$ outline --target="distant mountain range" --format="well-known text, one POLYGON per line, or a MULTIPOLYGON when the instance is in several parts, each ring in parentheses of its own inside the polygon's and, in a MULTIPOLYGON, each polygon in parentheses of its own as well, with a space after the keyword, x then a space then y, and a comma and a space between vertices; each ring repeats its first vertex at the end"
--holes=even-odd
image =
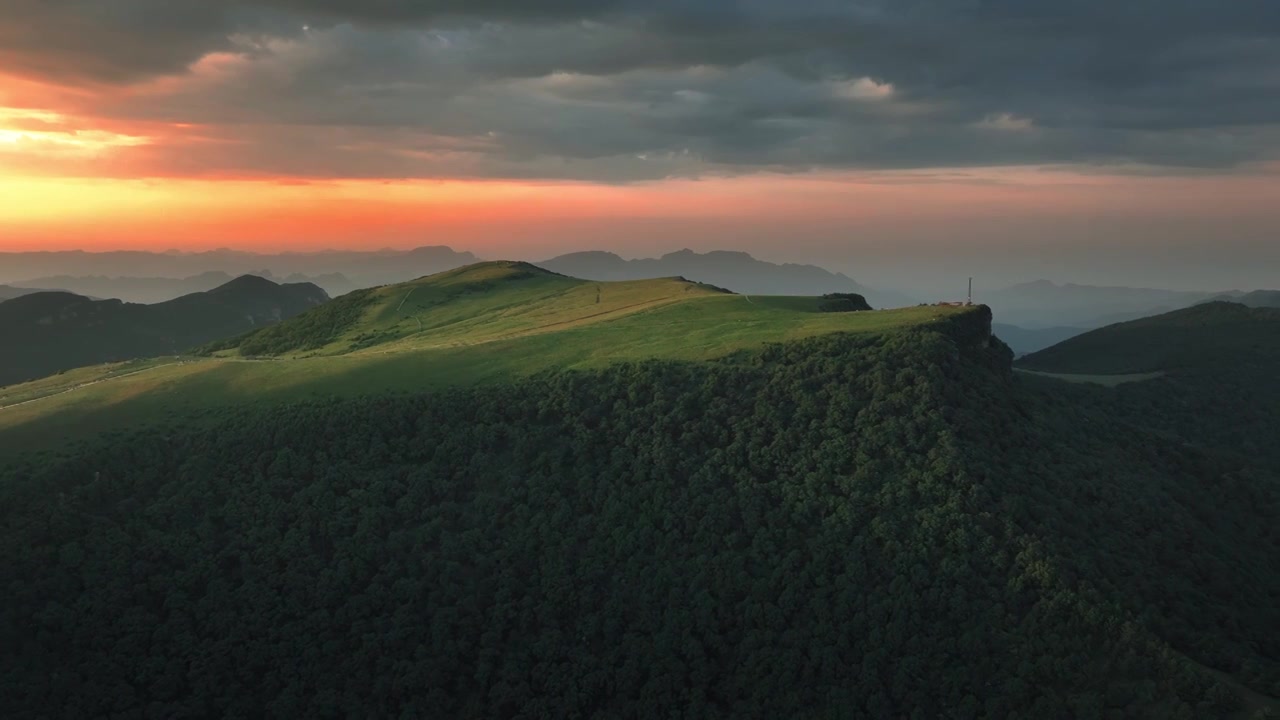
POLYGON ((430 246, 409 250, 337 251, 264 254, 225 250, 195 253, 124 251, 94 253, 76 251, 0 253, 0 283, 13 285, 56 276, 85 277, 89 276, 163 278, 187 278, 211 272, 219 272, 234 276, 267 272, 286 278, 295 274, 312 277, 340 274, 351 284, 334 287, 332 291, 345 292, 351 289, 400 282, 475 262, 478 258, 469 252, 458 252, 443 246, 430 246))
POLYGON ((1246 293, 1230 293, 1214 297, 1210 301, 1227 301, 1242 304, 1249 307, 1280 308, 1280 290, 1257 290, 1246 293))
POLYGON ((844 274, 831 272, 817 266, 791 263, 777 264, 759 260, 744 252, 714 251, 702 254, 686 249, 654 258, 627 260, 611 252, 597 251, 576 252, 556 257, 536 264, 551 271, 584 279, 604 281, 631 280, 676 276, 725 288, 741 294, 813 296, 830 293, 856 293, 864 295, 874 307, 898 307, 915 304, 912 300, 901 294, 865 287, 844 274))
MULTIPOLYGON (((251 274, 274 280, 315 283, 335 298, 356 289, 404 282, 479 261, 474 254, 444 246, 428 246, 410 250, 338 251, 263 254, 226 250, 195 253, 165 252, 50 252, 0 253, 0 284, 0 300, 30 289, 59 289, 86 296, 152 303, 214 288, 237 276, 251 274)), ((978 290, 974 300, 992 307, 1000 332, 1018 352, 1030 352, 1077 329, 1082 331, 1179 309, 1216 299, 1262 306, 1280 304, 1280 291, 1188 291, 1036 281, 987 292, 978 290)), ((807 264, 775 263, 759 260, 744 252, 716 251, 701 253, 686 249, 654 258, 626 259, 608 251, 589 251, 564 254, 535 264, 569 276, 601 281, 680 276, 747 294, 778 295, 863 294, 874 307, 896 307, 953 298, 933 296, 918 298, 884 288, 866 286, 847 275, 807 264)))
MULTIPOLYGON (((128 303, 154 304, 168 301, 182 296, 211 290, 231 282, 235 278, 225 271, 208 271, 190 277, 180 278, 158 277, 109 277, 101 275, 81 276, 59 275, 14 282, 11 288, 19 294, 29 294, 28 288, 55 289, 90 297, 118 299, 128 303)), ((279 279, 269 270, 264 269, 251 274, 266 279, 290 284, 309 283, 319 286, 331 296, 338 296, 356 289, 355 285, 340 272, 317 276, 309 276, 295 273, 279 279)))
POLYGON ((198 345, 285 320, 330 299, 322 289, 312 284, 278 284, 259 277, 243 276, 212 290, 184 296, 167 302, 151 305, 125 303, 118 300, 96 300, 62 291, 35 292, 0 303, 0 385, 10 384, 81 366, 179 353, 198 345))
POLYGON ((1033 329, 1053 327, 1076 327, 1089 329, 1190 306, 1224 293, 1180 291, 1162 289, 1059 284, 1044 279, 987 293, 979 293, 974 299, 992 307, 995 317, 1002 323, 1033 329))
POLYGON ((0 285, 0 302, 35 293, 40 292, 45 289, 26 288, 24 287, 18 287, 7 285, 0 285))

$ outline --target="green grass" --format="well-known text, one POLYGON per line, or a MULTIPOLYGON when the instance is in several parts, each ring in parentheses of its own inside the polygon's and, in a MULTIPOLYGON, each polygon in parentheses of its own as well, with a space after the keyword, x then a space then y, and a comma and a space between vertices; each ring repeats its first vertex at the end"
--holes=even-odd
MULTIPOLYGON (((163 425, 193 418, 210 409, 259 403, 276 403, 322 396, 352 396, 507 381, 544 371, 599 368, 616 362, 652 359, 709 360, 779 342, 837 332, 874 333, 929 322, 967 310, 960 308, 924 307, 853 313, 819 312, 820 298, 740 296, 677 279, 618 282, 586 282, 511 263, 486 263, 375 291, 360 319, 319 348, 268 359, 242 357, 234 347, 204 358, 168 358, 79 370, 0 391, 0 451, 51 448, 67 441, 138 423, 163 425)), ((268 329, 277 335, 315 326, 304 315, 268 329)))
POLYGON ((81 388, 87 385, 118 378, 140 372, 147 371, 159 366, 185 361, 189 362, 195 359, 173 356, 112 363, 73 369, 25 383, 0 387, 0 410, 81 388))

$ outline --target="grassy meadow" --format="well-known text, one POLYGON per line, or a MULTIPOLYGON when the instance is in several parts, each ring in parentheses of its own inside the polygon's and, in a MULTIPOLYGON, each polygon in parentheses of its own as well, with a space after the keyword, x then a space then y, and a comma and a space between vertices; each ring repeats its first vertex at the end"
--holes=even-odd
POLYGON ((246 355, 238 346, 224 347, 204 357, 170 357, 80 369, 0 390, 0 452, 52 448, 69 441, 143 422, 158 426, 190 420, 211 409, 323 397, 426 391, 452 386, 500 382, 551 370, 595 369, 612 363, 650 359, 709 360, 779 342, 838 332, 881 332, 932 321, 966 309, 933 306, 850 313, 819 312, 819 298, 743 296, 676 278, 620 282, 589 282, 552 274, 517 263, 486 263, 380 289, 363 298, 347 327, 326 326, 321 337, 307 314, 268 329, 292 349, 275 356, 246 355))

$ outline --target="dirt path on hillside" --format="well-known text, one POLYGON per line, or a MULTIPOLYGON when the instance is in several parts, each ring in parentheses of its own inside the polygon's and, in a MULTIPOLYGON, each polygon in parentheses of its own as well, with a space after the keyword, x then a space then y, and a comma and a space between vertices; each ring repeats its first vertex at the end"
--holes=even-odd
POLYGON ((119 375, 99 379, 79 384, 63 390, 12 404, 0 406, 0 411, 18 407, 45 400, 105 382, 117 380, 133 376, 161 368, 176 365, 187 364, 181 361, 162 364, 119 375))

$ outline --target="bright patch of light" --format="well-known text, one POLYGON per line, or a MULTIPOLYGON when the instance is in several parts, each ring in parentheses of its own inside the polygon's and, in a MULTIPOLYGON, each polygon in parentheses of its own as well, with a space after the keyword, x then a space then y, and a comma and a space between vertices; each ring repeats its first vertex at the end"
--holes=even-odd
POLYGON ((893 84, 888 82, 879 82, 869 77, 863 77, 855 79, 844 80, 831 83, 831 91, 834 96, 842 99, 867 101, 884 100, 894 96, 895 88, 893 84))
POLYGON ((0 148, 6 152, 16 152, 40 155, 92 155, 114 148, 140 146, 150 142, 150 138, 97 129, 83 129, 75 127, 70 118, 58 113, 47 111, 0 107, 0 148))

